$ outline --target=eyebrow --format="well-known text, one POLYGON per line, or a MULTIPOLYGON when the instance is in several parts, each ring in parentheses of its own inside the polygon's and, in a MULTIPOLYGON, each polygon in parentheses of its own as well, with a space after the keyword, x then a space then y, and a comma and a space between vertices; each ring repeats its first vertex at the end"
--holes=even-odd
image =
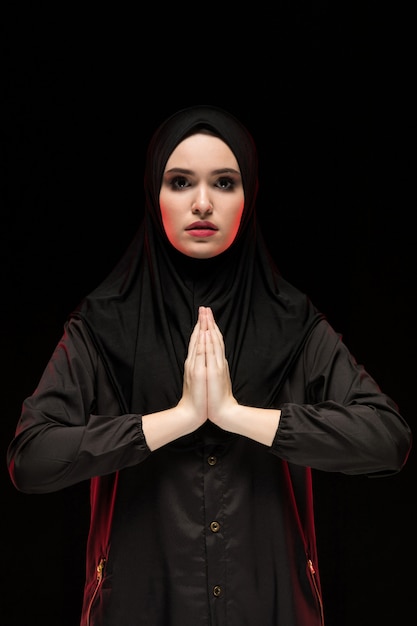
MULTIPOLYGON (((226 173, 233 174, 240 176, 241 175, 239 171, 234 169, 235 168, 221 168, 219 169, 213 170, 211 173, 215 175, 228 174, 226 173)), ((166 171, 165 174, 176 172, 175 173, 187 174, 190 175, 194 174, 194 171, 192 170, 187 169, 178 167, 174 167, 166 171)))

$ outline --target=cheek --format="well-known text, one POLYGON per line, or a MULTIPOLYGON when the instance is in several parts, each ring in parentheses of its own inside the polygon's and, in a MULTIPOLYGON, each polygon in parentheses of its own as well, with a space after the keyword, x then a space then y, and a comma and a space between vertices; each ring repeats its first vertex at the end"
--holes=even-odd
POLYGON ((173 218, 174 212, 172 205, 173 204, 167 201, 163 194, 160 194, 159 203, 163 227, 169 239, 173 232, 174 226, 174 222, 173 218))
POLYGON ((229 224, 230 235, 234 238, 238 231, 242 217, 244 208, 244 200, 236 207, 236 209, 231 216, 229 224))

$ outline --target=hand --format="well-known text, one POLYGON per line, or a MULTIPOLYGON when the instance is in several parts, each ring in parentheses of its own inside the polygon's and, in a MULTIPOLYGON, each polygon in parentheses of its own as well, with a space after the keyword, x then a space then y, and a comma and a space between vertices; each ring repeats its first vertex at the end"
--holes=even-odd
POLYGON ((200 307, 199 314, 200 327, 204 335, 205 365, 206 369, 207 389, 207 418, 218 426, 227 430, 231 415, 238 404, 233 395, 232 386, 228 363, 225 353, 225 347, 222 334, 214 319, 211 309, 206 307, 200 307))
POLYGON ((207 321, 205 316, 202 312, 199 317, 190 338, 187 356, 184 365, 183 392, 180 400, 178 406, 189 415, 190 419, 197 429, 201 425, 207 420, 207 376, 205 346, 205 334, 207 327, 207 321))
POLYGON ((224 341, 222 334, 214 319, 211 309, 202 307, 199 312, 200 327, 204 334, 204 344, 207 385, 207 418, 221 428, 230 432, 244 436, 267 446, 271 446, 278 428, 281 413, 280 409, 266 409, 240 405, 234 397, 227 358, 226 360, 224 341))

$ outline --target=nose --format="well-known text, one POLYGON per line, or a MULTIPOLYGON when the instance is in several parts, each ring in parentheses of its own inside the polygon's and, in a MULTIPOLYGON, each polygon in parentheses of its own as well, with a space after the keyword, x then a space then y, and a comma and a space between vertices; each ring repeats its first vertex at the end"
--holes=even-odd
POLYGON ((200 189, 196 197, 195 198, 191 208, 193 213, 200 214, 211 214, 213 210, 213 206, 210 200, 206 189, 200 189))

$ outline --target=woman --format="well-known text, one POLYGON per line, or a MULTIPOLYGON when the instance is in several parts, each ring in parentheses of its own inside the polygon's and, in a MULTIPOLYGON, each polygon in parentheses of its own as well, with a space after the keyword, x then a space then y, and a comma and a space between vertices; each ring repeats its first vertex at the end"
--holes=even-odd
POLYGON ((25 400, 17 430, 8 452, 10 475, 17 489, 29 493, 47 493, 90 478, 91 484, 91 524, 87 547, 86 580, 81 626, 224 626, 322 626, 324 622, 313 515, 311 468, 348 474, 383 475, 398 472, 407 460, 412 436, 396 405, 357 362, 327 321, 305 296, 283 279, 271 259, 259 230, 255 209, 258 185, 257 153, 251 135, 234 116, 216 107, 202 106, 180 110, 158 128, 149 144, 145 174, 146 203, 143 223, 114 272, 70 314, 63 335, 33 395, 25 400))

